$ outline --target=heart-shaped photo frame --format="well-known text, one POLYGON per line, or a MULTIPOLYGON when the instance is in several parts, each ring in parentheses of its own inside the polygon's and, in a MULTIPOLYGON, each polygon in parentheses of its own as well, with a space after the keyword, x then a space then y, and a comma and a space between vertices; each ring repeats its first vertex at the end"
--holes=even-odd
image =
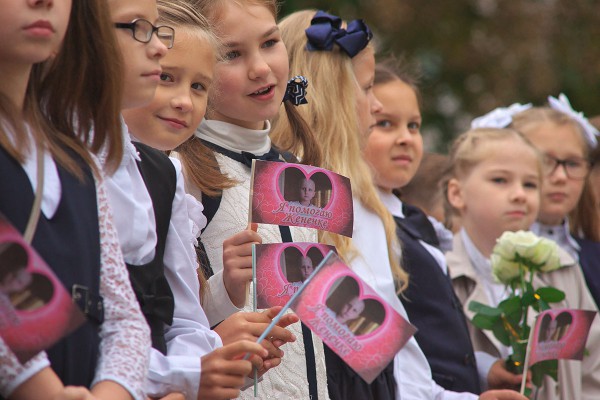
POLYGON ((551 309, 542 312, 537 317, 536 323, 533 334, 533 343, 531 343, 531 353, 529 365, 532 365, 540 361, 555 359, 571 359, 580 360, 584 357, 585 347, 590 328, 597 312, 593 311, 572 309, 551 309))
POLYGON ((335 255, 328 255, 321 267, 317 269, 291 306, 303 323, 322 339, 325 344, 340 357, 366 381, 370 383, 375 379, 416 331, 416 328, 407 321, 373 289, 335 255))
POLYGON ((317 229, 336 233, 351 237, 353 226, 353 215, 352 192, 349 179, 326 169, 296 164, 254 160, 253 164, 250 203, 250 222, 305 227, 317 229))
POLYGON ((329 251, 335 251, 335 247, 316 243, 296 242, 294 243, 279 243, 259 245, 254 245, 253 252, 254 267, 256 271, 256 286, 257 308, 262 309, 277 306, 283 306, 298 290, 329 251))
POLYGON ((74 304, 70 295, 53 272, 37 253, 22 237, 19 233, 5 218, 0 215, 0 336, 16 355, 20 362, 24 363, 36 354, 50 347, 85 321, 84 315, 74 304))

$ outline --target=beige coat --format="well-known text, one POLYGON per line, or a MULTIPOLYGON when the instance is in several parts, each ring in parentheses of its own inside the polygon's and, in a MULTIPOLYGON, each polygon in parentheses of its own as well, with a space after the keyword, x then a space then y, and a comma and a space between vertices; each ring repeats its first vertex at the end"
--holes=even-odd
MULTIPOLYGON (((589 352, 582 361, 559 360, 559 383, 547 377, 537 396, 537 400, 595 400, 600 399, 600 317, 596 316, 592 325, 586 346, 589 352)), ((563 267, 553 272, 535 275, 533 287, 552 286, 565 292, 566 298, 562 302, 553 304, 552 308, 567 308, 591 310, 597 310, 596 306, 586 285, 579 265, 565 252, 561 250, 561 263, 563 267)), ((468 309, 468 304, 474 300, 484 304, 488 303, 484 287, 480 282, 475 270, 470 261, 460 236, 456 234, 454 240, 453 250, 446 254, 447 263, 451 274, 454 289, 463 306, 465 314, 470 321, 475 314, 468 309)), ((498 350, 500 343, 489 330, 482 330, 469 323, 472 341, 476 351, 483 351, 496 357, 500 356, 498 350)), ((531 325, 535 316, 530 312, 531 325)))

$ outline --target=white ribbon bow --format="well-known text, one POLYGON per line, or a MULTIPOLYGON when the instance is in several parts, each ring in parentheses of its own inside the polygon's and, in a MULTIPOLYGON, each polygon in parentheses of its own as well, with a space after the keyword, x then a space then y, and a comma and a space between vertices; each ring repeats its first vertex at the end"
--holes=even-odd
POLYGON ((518 103, 515 103, 508 107, 499 107, 482 116, 475 118, 471 124, 471 129, 480 128, 505 128, 511 124, 513 116, 532 107, 531 103, 523 105, 518 103))
POLYGON ((585 139, 593 149, 597 146, 597 137, 600 133, 587 119, 582 112, 576 112, 572 107, 566 95, 562 93, 556 98, 548 95, 548 103, 551 108, 567 115, 579 123, 583 130, 585 139))

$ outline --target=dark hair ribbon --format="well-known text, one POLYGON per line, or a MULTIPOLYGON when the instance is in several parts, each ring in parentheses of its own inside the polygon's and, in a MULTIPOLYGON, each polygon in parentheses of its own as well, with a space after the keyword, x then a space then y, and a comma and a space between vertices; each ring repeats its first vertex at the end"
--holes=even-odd
POLYGON ((306 99, 306 89, 308 85, 308 80, 303 76, 299 75, 294 77, 288 81, 285 95, 283 101, 290 101, 293 105, 297 106, 303 104, 307 104, 308 102, 306 99))
POLYGON ((308 51, 331 51, 335 43, 351 58, 355 56, 367 46, 373 35, 369 27, 361 19, 357 20, 353 20, 349 22, 346 29, 341 28, 342 21, 341 18, 327 13, 323 11, 318 11, 312 19, 310 27, 305 30, 308 41, 307 46, 308 51))

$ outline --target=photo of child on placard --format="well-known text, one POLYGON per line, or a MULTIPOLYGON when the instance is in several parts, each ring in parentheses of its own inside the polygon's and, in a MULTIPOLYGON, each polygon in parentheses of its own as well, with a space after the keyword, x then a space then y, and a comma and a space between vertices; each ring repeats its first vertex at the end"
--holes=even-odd
POLYGON ((84 316, 73 303, 70 296, 53 273, 35 251, 23 239, 17 231, 0 215, 0 335, 22 363, 53 344, 81 324, 84 320, 84 316))
POLYGON ((313 272, 329 251, 335 251, 335 247, 321 244, 296 242, 297 243, 282 243, 258 245, 254 245, 254 267, 256 271, 257 308, 266 308, 285 305, 292 295, 294 295, 313 272))
POLYGON ((417 330, 408 322, 370 287, 366 284, 346 265, 336 255, 332 255, 319 270, 317 270, 291 307, 303 322, 368 383, 375 379, 417 330))
POLYGON ((333 232, 351 237, 353 224, 352 193, 349 179, 340 175, 324 169, 306 165, 254 160, 253 165, 253 172, 250 205, 250 222, 307 227, 333 232))
POLYGON ((548 310, 539 314, 536 321, 536 325, 534 329, 533 340, 529 365, 532 365, 540 361, 556 359, 571 359, 580 360, 584 357, 585 345, 591 324, 596 315, 596 311, 563 309, 557 310, 548 310))

